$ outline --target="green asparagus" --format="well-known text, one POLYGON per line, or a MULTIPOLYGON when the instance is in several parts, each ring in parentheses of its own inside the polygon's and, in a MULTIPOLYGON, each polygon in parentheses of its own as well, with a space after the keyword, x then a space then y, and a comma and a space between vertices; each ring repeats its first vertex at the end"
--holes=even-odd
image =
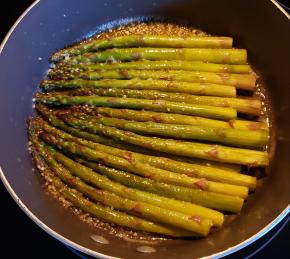
MULTIPOLYGON (((144 163, 163 169, 177 173, 181 173, 193 177, 204 178, 215 181, 250 187, 252 190, 255 189, 256 181, 255 177, 233 173, 229 172, 228 169, 222 170, 217 168, 186 163, 177 161, 163 157, 159 157, 141 154, 140 153, 132 152, 118 148, 111 147, 103 145, 75 137, 67 133, 57 129, 51 126, 43 120, 36 118, 34 123, 38 125, 38 127, 47 132, 55 135, 62 139, 75 142, 89 147, 107 153, 127 159, 131 157, 134 160, 138 160, 144 163)), ((225 184, 223 188, 216 188, 216 184, 212 185, 211 182, 207 182, 208 190, 212 189, 212 191, 226 194, 230 194, 243 197, 245 198, 247 195, 247 189, 235 188, 228 188, 225 184)))
POLYGON ((190 157, 199 158, 227 163, 240 164, 253 167, 254 166, 266 166, 269 164, 269 160, 267 152, 238 148, 222 146, 223 145, 215 145, 200 143, 182 141, 170 139, 164 139, 139 135, 135 133, 121 130, 111 127, 98 124, 93 124, 84 120, 79 119, 72 117, 65 117, 64 115, 63 120, 71 126, 85 130, 93 133, 102 134, 109 137, 142 147, 167 153, 190 157))
POLYGON ((87 88, 83 89, 79 89, 70 91, 69 94, 74 96, 83 95, 88 95, 107 96, 114 97, 150 99, 156 100, 156 99, 176 102, 180 102, 192 104, 205 105, 221 107, 231 107, 237 110, 237 112, 253 115, 260 115, 262 106, 262 102, 256 99, 236 98, 219 97, 207 96, 200 96, 182 93, 170 93, 154 90, 144 90, 124 89, 110 88, 106 89, 87 88))
MULTIPOLYGON (((75 189, 86 195, 91 198, 107 206, 111 206, 116 209, 134 213, 143 218, 157 222, 167 225, 176 227, 190 231, 202 236, 206 236, 207 235, 212 224, 212 220, 200 218, 198 222, 192 221, 191 217, 185 214, 178 212, 169 210, 152 205, 146 203, 122 198, 116 195, 104 190, 98 190, 86 184, 81 180, 75 177, 73 177, 69 171, 59 165, 49 154, 47 149, 41 151, 41 147, 40 150, 41 154, 45 159, 46 161, 58 176, 66 183, 75 189)), ((56 158, 62 160, 67 158, 60 153, 50 150, 56 158)))
MULTIPOLYGON (((65 150, 75 155, 78 155, 89 160, 94 161, 100 162, 106 165, 123 170, 127 170, 140 175, 159 181, 165 180, 174 182, 180 180, 180 184, 182 181, 182 179, 189 178, 188 176, 178 174, 168 171, 156 168, 142 163, 138 161, 132 161, 101 152, 73 142, 65 141, 62 139, 58 139, 53 135, 45 133, 40 133, 41 138, 46 142, 50 144, 55 146, 60 149, 65 150), (179 175, 179 177, 175 176, 179 175)), ((221 210, 232 212, 239 212, 241 209, 244 201, 241 197, 232 196, 221 194, 192 189, 191 192, 192 192, 191 201, 200 205, 211 208, 221 210)))
MULTIPOLYGON (((141 218, 118 211, 115 210, 109 207, 94 203, 86 199, 81 193, 74 189, 68 187, 57 177, 52 173, 50 168, 48 168, 48 165, 41 161, 42 157, 36 152, 34 152, 33 156, 40 171, 45 173, 47 176, 49 173, 49 181, 57 190, 64 198, 71 202, 74 206, 78 207, 84 211, 87 212, 108 222, 123 226, 129 227, 133 229, 145 231, 155 233, 162 234, 175 237, 182 237, 192 235, 194 233, 183 230, 171 227, 160 225, 160 224, 145 220, 141 218)), ((196 220, 200 220, 202 218, 196 217, 196 220)))
POLYGON ((228 64, 246 64, 247 58, 247 51, 244 49, 216 49, 194 48, 123 48, 121 49, 115 48, 109 50, 93 53, 86 53, 82 55, 73 57, 67 60, 67 62, 72 63, 80 63, 101 62, 109 60, 114 60, 127 61, 144 59, 151 60, 174 60, 201 61, 217 63, 228 64))
MULTIPOLYGON (((164 60, 160 61, 152 61, 144 60, 142 61, 123 62, 111 63, 112 64, 104 63, 80 64, 75 65, 71 64, 69 65, 69 69, 76 69, 85 71, 88 70, 101 70, 124 69, 154 70, 169 69, 177 70, 194 71, 212 72, 221 73, 225 73, 248 74, 251 70, 250 65, 238 65, 220 64, 204 62, 196 61, 184 61, 180 60, 168 61, 164 60)), ((66 62, 62 62, 57 65, 55 69, 62 69, 68 67, 66 62)))
POLYGON ((164 208, 180 212, 189 215, 194 215, 198 216, 202 218, 207 218, 211 219, 216 226, 220 226, 223 224, 224 218, 223 214, 219 212, 187 202, 179 201, 161 196, 156 195, 151 193, 140 191, 136 189, 126 187, 118 183, 109 180, 107 177, 100 175, 86 167, 81 167, 76 163, 67 158, 67 159, 61 161, 68 169, 83 180, 97 187, 111 192, 122 197, 138 201, 141 201, 164 208))
POLYGON ((52 79, 79 79, 77 78, 93 80, 106 79, 131 79, 135 78, 144 79, 165 80, 175 82, 175 81, 190 82, 212 83, 215 84, 229 85, 234 86, 239 89, 250 90, 255 90, 256 77, 254 75, 246 74, 213 73, 211 72, 187 71, 177 70, 135 70, 120 69, 116 70, 84 71, 71 70, 73 71, 59 70, 51 70, 48 76, 52 79))
MULTIPOLYGON (((36 104, 36 108, 39 113, 49 121, 52 125, 65 131, 75 136, 88 140, 106 145, 140 153, 143 153, 152 155, 152 150, 145 149, 141 147, 133 145, 102 136, 101 135, 93 134, 71 127, 66 124, 56 116, 60 112, 58 111, 49 109, 43 105, 40 104, 36 104)), ((231 164, 225 164, 217 162, 199 159, 195 159, 191 158, 188 162, 200 165, 206 167, 210 170, 222 169, 225 173, 229 172, 234 173, 240 173, 240 166, 231 164)), ((157 156, 171 156, 167 154, 155 151, 154 154, 157 156)), ((185 158, 181 158, 174 156, 174 159, 180 159, 185 160, 185 158)))
POLYGON ((142 109, 158 111, 171 112, 182 114, 194 115, 225 120, 234 119, 237 117, 237 113, 235 109, 226 107, 220 107, 201 105, 186 104, 182 103, 172 102, 161 100, 149 100, 145 99, 125 98, 108 97, 86 96, 71 96, 63 94, 58 94, 54 95, 50 94, 36 93, 36 101, 41 103, 59 105, 71 105, 88 104, 96 106, 117 107, 124 107, 136 109, 142 109))
POLYGON ((200 83, 184 82, 178 81, 172 82, 164 80, 143 80, 139 79, 123 80, 108 79, 104 80, 88 80, 77 79, 73 80, 43 80, 39 86, 46 91, 57 90, 62 90, 78 88, 102 88, 109 89, 107 88, 124 89, 138 89, 157 90, 166 92, 187 93, 199 95, 234 97, 236 96, 236 88, 232 86, 225 85, 221 85, 206 83, 200 83))
POLYGON ((88 52, 92 52, 97 51, 101 49, 105 49, 115 47, 123 48, 126 47, 162 47, 185 48, 183 47, 192 48, 231 48, 233 40, 231 37, 208 37, 204 36, 182 37, 167 36, 155 35, 131 35, 127 36, 121 36, 110 39, 92 39, 88 41, 82 42, 72 47, 61 50, 57 52, 52 56, 51 61, 57 62, 71 56, 79 55, 88 52))
POLYGON ((70 113, 83 113, 93 115, 102 115, 104 116, 122 119, 132 120, 144 122, 151 121, 159 123, 176 124, 191 125, 195 125, 212 127, 227 128, 231 128, 243 130, 269 130, 267 124, 263 122, 250 121, 244 120, 232 120, 227 122, 223 121, 194 116, 183 115, 171 113, 163 113, 148 111, 139 111, 128 109, 116 109, 112 108, 102 107, 73 106, 70 113))
POLYGON ((114 127, 121 129, 138 133, 171 137, 179 139, 184 139, 203 140, 227 144, 233 146, 256 147, 263 147, 267 144, 268 140, 268 132, 263 130, 257 131, 232 129, 203 126, 186 125, 157 123, 155 122, 139 122, 121 119, 112 118, 104 117, 98 117, 87 115, 80 115, 76 117, 78 117, 94 124, 101 124, 114 127))

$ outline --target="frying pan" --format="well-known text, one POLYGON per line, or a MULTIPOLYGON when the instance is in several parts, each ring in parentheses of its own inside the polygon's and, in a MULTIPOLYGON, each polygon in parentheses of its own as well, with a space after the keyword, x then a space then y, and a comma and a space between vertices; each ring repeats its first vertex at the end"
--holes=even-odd
POLYGON ((285 217, 289 213, 290 183, 289 175, 290 171, 290 80, 289 76, 290 62, 290 49, 289 16, 273 1, 257 0, 253 1, 238 0, 234 1, 226 0, 213 1, 207 0, 149 0, 145 1, 123 0, 108 1, 98 0, 41 0, 34 3, 18 20, 8 34, 0 48, 0 148, 0 175, 4 184, 15 201, 34 222, 47 232, 62 242, 85 253, 102 258, 144 258, 149 256, 135 251, 140 244, 126 241, 94 228, 81 221, 69 211, 62 208, 60 204, 44 192, 42 185, 43 181, 38 172, 34 171, 30 156, 27 150, 26 119, 33 114, 32 99, 39 83, 49 67, 48 59, 54 51, 99 31, 141 19, 159 19, 164 18, 175 21, 185 22, 213 34, 234 36, 236 47, 247 48, 250 62, 262 76, 262 80, 267 89, 271 114, 272 127, 272 162, 267 171, 267 176, 260 180, 257 190, 249 199, 239 216, 226 223, 223 229, 204 239, 196 240, 165 240, 154 246, 157 252, 150 254, 150 258, 174 258, 221 257, 241 249, 265 234, 285 217), (102 235, 111 242, 107 246, 95 242, 89 237, 93 234, 102 235))

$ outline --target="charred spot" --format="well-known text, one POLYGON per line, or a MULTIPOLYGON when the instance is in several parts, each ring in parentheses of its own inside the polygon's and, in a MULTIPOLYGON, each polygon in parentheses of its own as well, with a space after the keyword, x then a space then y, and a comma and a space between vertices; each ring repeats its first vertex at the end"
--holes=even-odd
POLYGON ((146 142, 144 143, 143 144, 143 145, 145 148, 152 149, 152 144, 147 142, 146 144, 146 142))
POLYGON ((113 105, 117 105, 118 103, 117 99, 113 97, 114 98, 111 98, 107 99, 107 102, 113 105))
POLYGON ((150 117, 154 120, 152 121, 160 123, 163 121, 160 115, 154 115, 150 117))
POLYGON ((226 132, 224 128, 217 128, 214 130, 217 135, 223 138, 227 137, 226 136, 226 132))
POLYGON ((235 120, 229 120, 228 123, 231 128, 235 128, 235 124, 234 126, 235 123, 235 120))
POLYGON ((216 147, 215 147, 210 150, 206 152, 206 154, 213 158, 217 158, 218 156, 218 151, 216 147))
POLYGON ((166 76, 158 78, 161 80, 171 81, 175 78, 171 76, 166 76))
POLYGON ((126 151, 122 153, 122 157, 128 161, 128 162, 132 164, 134 162, 134 158, 132 157, 132 153, 127 151, 126 151))
POLYGON ((133 60, 138 60, 142 59, 142 54, 137 52, 136 53, 132 53, 131 56, 133 60))
POLYGON ((156 176, 154 173, 152 173, 145 176, 148 177, 146 178, 153 180, 155 180, 156 176))
POLYGON ((69 185, 74 186, 76 185, 76 179, 72 178, 70 178, 66 181, 68 181, 69 185))
POLYGON ((231 60, 230 55, 230 54, 226 52, 225 54, 224 52, 224 57, 222 58, 222 62, 220 63, 226 63, 224 64, 230 63, 231 60))
POLYGON ((125 188, 122 190, 126 193, 131 193, 131 189, 127 188, 125 188))
POLYGON ((192 177, 196 177, 198 175, 197 170, 192 169, 190 172, 186 173, 187 176, 192 177))
POLYGON ((137 227, 141 225, 142 225, 142 220, 140 219, 135 219, 133 220, 132 221, 132 225, 136 226, 137 227))
POLYGON ((119 72, 119 74, 122 78, 129 79, 131 78, 129 73, 127 69, 120 69, 119 72))
POLYGON ((109 159, 105 156, 101 157, 98 159, 101 163, 106 164, 108 160, 109 159))
POLYGON ((247 126, 248 129, 251 130, 260 130, 261 128, 259 124, 254 122, 251 123, 250 121, 247 126))
POLYGON ((140 203, 139 205, 138 202, 135 206, 130 209, 130 211, 134 212, 135 213, 140 214, 142 210, 141 209, 140 203))
POLYGON ((202 217, 196 216, 192 216, 190 217, 189 218, 189 219, 199 224, 201 224, 202 219, 200 218, 202 217))
POLYGON ((202 179, 198 181, 195 183, 194 184, 196 187, 202 190, 208 190, 208 183, 206 179, 202 178, 202 179))
POLYGON ((223 83, 227 83, 230 78, 230 74, 226 73, 218 73, 218 75, 223 83))

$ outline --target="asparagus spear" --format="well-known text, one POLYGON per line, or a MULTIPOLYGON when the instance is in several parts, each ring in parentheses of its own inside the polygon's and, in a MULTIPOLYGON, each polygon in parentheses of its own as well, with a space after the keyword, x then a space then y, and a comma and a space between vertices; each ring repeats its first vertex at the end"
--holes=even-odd
POLYGON ((244 49, 215 49, 193 48, 135 48, 124 48, 120 49, 114 48, 109 50, 93 53, 86 53, 82 55, 70 58, 67 62, 72 63, 80 63, 101 62, 109 60, 114 60, 127 61, 144 59, 151 60, 174 60, 197 61, 201 61, 217 63, 228 64, 246 64, 247 58, 247 51, 244 49))
POLYGON ((161 234, 176 237, 182 237, 192 235, 194 233, 172 227, 166 226, 156 223, 131 215, 115 210, 109 207, 94 203, 86 199, 81 193, 76 190, 72 188, 67 187, 61 180, 52 173, 50 168, 41 159, 43 158, 36 152, 34 152, 33 156, 36 163, 38 167, 41 172, 45 172, 45 175, 49 175, 49 181, 57 190, 64 198, 71 202, 74 206, 78 207, 84 211, 89 213, 104 220, 108 222, 138 230, 161 234))
POLYGON ((162 208, 142 202, 122 198, 116 195, 104 190, 98 190, 86 184, 81 180, 75 177, 73 177, 69 171, 62 167, 50 156, 48 152, 52 152, 54 157, 58 158, 62 160, 67 158, 63 155, 53 150, 48 151, 47 150, 40 150, 41 154, 45 159, 50 166, 58 176, 66 183, 75 189, 86 195, 91 198, 107 206, 111 206, 116 209, 121 210, 127 211, 129 213, 134 213, 143 218, 147 218, 149 220, 163 224, 176 227, 190 231, 202 236, 206 236, 208 233, 212 224, 212 220, 200 218, 199 222, 193 221, 192 217, 182 213, 162 208))
MULTIPOLYGON (((232 185, 209 181, 192 177, 186 177, 184 176, 180 177, 180 174, 172 173, 172 170, 166 171, 168 176, 164 175, 165 171, 156 169, 154 173, 157 174, 161 181, 161 182, 165 182, 172 183, 178 185, 191 187, 197 189, 205 190, 211 192, 219 193, 236 196, 239 196, 243 198, 246 198, 248 194, 248 188, 240 186, 232 185)), ((151 156, 148 156, 137 153, 126 151, 116 148, 105 146, 100 144, 94 143, 78 138, 74 137, 71 135, 51 127, 43 121, 37 119, 37 122, 42 129, 46 132, 55 136, 60 139, 68 141, 72 141, 78 144, 83 145, 98 151, 104 152, 104 154, 108 154, 129 160, 129 162, 134 161, 134 166, 138 169, 136 165, 136 161, 140 161, 142 163, 151 165, 150 160, 151 156)), ((191 191, 187 194, 191 196, 191 191)), ((185 196, 186 192, 181 195, 185 196)), ((195 193, 192 194, 194 196, 195 193)))
MULTIPOLYGON (((57 117, 56 118, 56 114, 60 112, 58 111, 49 109, 43 105, 37 103, 36 107, 37 111, 49 121, 52 125, 61 129, 75 136, 88 140, 110 146, 128 150, 141 153, 146 153, 152 155, 152 151, 133 145, 123 142, 115 140, 99 135, 93 134, 71 127, 70 127, 57 117)), ((197 159, 189 159, 191 160, 186 162, 202 165, 209 168, 214 170, 216 169, 220 169, 224 170, 224 173, 230 172, 235 173, 239 173, 241 168, 237 165, 228 164, 224 164, 217 162, 205 160, 197 159)), ((165 153, 155 152, 154 154, 157 156, 165 156, 165 153)), ((174 156, 175 159, 179 159, 178 157, 174 156)), ((39 118, 35 119, 39 121, 39 118)))
POLYGON ((235 109, 231 108, 218 107, 202 105, 197 105, 172 102, 161 100, 149 100, 143 99, 125 98, 107 97, 85 96, 72 96, 61 94, 50 94, 36 93, 36 101, 42 103, 58 105, 71 105, 88 104, 96 106, 117 107, 124 107, 136 109, 142 109, 158 111, 172 112, 182 114, 195 115, 207 117, 226 120, 230 119, 234 119, 237 117, 237 113, 235 109))
POLYGON ((203 140, 227 144, 234 146, 255 147, 262 147, 266 145, 268 141, 268 133, 263 130, 258 131, 242 130, 221 128, 204 126, 184 125, 174 124, 176 125, 151 122, 139 122, 121 119, 112 118, 104 117, 96 117, 88 115, 79 115, 81 119, 84 119, 93 124, 102 124, 108 126, 116 127, 116 128, 130 131, 142 134, 147 134, 171 137, 179 139, 188 139, 203 140))
POLYGON ((76 79, 72 80, 45 80, 41 82, 40 87, 46 91, 50 91, 55 89, 60 90, 72 89, 77 88, 102 88, 109 89, 107 88, 130 89, 136 89, 143 90, 141 89, 158 90, 168 92, 188 93, 192 94, 201 95, 217 96, 234 97, 236 96, 236 88, 232 86, 225 85, 221 85, 205 83, 200 83, 184 82, 178 81, 172 82, 164 80, 143 80, 139 79, 123 80, 108 80, 110 79, 102 80, 89 80, 76 79))
MULTIPOLYGON (((174 198, 180 200, 187 201, 191 202, 192 190, 186 187, 182 187, 175 185, 163 183, 158 182, 135 175, 130 173, 105 166, 101 164, 90 162, 80 158, 77 158, 77 161, 108 177, 113 180, 130 187, 169 197, 174 198)), ((234 195, 235 194, 242 198, 246 198, 247 194, 247 188, 242 187, 232 186, 231 185, 232 189, 230 191, 229 185, 224 185, 228 192, 225 191, 224 194, 234 195)), ((202 179, 195 183, 197 183, 205 189, 210 186, 212 182, 202 179)), ((210 187, 214 187, 214 183, 213 185, 210 187)))
POLYGON ((89 131, 89 132, 102 134, 109 137, 142 147, 167 153, 190 157, 199 158, 227 163, 240 164, 250 166, 267 166, 269 163, 267 152, 258 151, 246 149, 207 144, 174 140, 170 139, 164 139, 139 135, 135 133, 121 130, 111 127, 98 124, 93 124, 84 120, 78 119, 70 116, 61 118, 71 126, 89 131))
MULTIPOLYGON (((184 61, 180 60, 168 61, 164 60, 160 61, 153 61, 144 60, 140 61, 125 62, 109 63, 111 64, 105 63, 77 64, 78 65, 69 64, 70 69, 76 69, 85 71, 88 70, 101 70, 124 69, 129 69, 150 70, 171 69, 175 70, 196 71, 224 73, 248 74, 251 70, 250 65, 238 65, 220 64, 212 63, 197 61, 184 61)), ((62 69, 67 66, 66 62, 62 62, 57 65, 55 69, 62 69)))
POLYGON ((170 113, 163 113, 148 111, 139 111, 128 109, 118 109, 103 107, 94 107, 80 106, 74 107, 74 105, 71 109, 73 113, 77 113, 82 112, 86 114, 95 115, 101 115, 109 117, 145 122, 150 121, 161 123, 173 124, 194 125, 198 125, 203 126, 225 128, 231 128, 245 130, 269 130, 267 124, 263 122, 250 121, 244 120, 232 120, 227 122, 223 121, 194 116, 183 115, 170 113))
POLYGON ((223 214, 219 212, 187 202, 179 201, 161 196, 156 195, 151 193, 140 191, 136 189, 126 187, 118 183, 109 180, 107 177, 100 175, 86 167, 80 167, 80 165, 67 158, 61 161, 70 171, 79 177, 83 180, 97 187, 111 192, 122 197, 127 198, 132 200, 141 201, 164 208, 180 212, 191 216, 195 215, 202 218, 206 218, 211 219, 216 226, 220 226, 223 224, 224 218, 223 214))
POLYGON ((134 78, 145 79, 164 80, 171 81, 196 82, 209 83, 227 85, 235 86, 237 88, 251 91, 255 89, 255 85, 256 79, 254 75, 246 74, 213 73, 211 72, 189 71, 175 70, 147 70, 120 69, 116 70, 84 71, 73 70, 69 71, 63 70, 50 70, 49 77, 53 79, 75 79, 79 78, 92 80, 107 79, 130 79, 134 78))
POLYGON ((219 97, 207 96, 200 96, 182 93, 171 93, 163 92, 155 90, 144 90, 126 89, 110 88, 106 89, 98 88, 87 88, 83 89, 72 90, 68 93, 71 95, 96 95, 101 96, 122 97, 151 99, 156 100, 156 99, 177 102, 189 103, 190 104, 207 105, 221 107, 231 107, 237 110, 237 112, 253 115, 260 115, 261 111, 262 105, 261 101, 256 99, 236 98, 219 97))
MULTIPOLYGON (((69 134, 55 128, 51 126, 43 120, 38 118, 33 121, 38 127, 47 132, 55 135, 61 138, 66 140, 73 141, 80 144, 85 145, 93 149, 97 149, 105 153, 107 153, 124 158, 131 158, 156 167, 177 173, 181 173, 186 175, 193 176, 200 178, 204 178, 215 181, 250 187, 252 190, 255 189, 256 183, 255 177, 233 173, 228 171, 228 169, 224 170, 219 169, 211 166, 204 166, 200 165, 181 162, 170 159, 163 157, 159 157, 141 154, 140 153, 132 152, 118 148, 111 147, 103 145, 75 137, 69 134)), ((209 182, 207 184, 209 189, 213 188, 214 191, 219 192, 226 194, 233 194, 237 196, 246 197, 247 195, 247 190, 240 189, 240 191, 236 192, 238 189, 234 188, 235 193, 227 188, 217 188, 209 182)))
POLYGON ((115 37, 109 40, 105 39, 92 39, 88 41, 82 42, 72 47, 61 50, 55 53, 52 57, 52 61, 57 62, 64 59, 69 56, 73 56, 82 54, 88 52, 92 52, 97 51, 101 49, 105 49, 114 47, 118 47, 122 48, 127 47, 166 47, 181 48, 185 47, 190 48, 194 47, 203 48, 231 48, 233 40, 231 37, 210 37, 204 36, 182 37, 165 36, 157 35, 131 35, 129 36, 123 36, 115 37))
MULTIPOLYGON (((132 172, 149 178, 158 181, 167 180, 168 182, 172 181, 172 182, 180 180, 180 184, 182 181, 182 177, 185 181, 185 177, 190 179, 190 177, 180 175, 179 180, 175 173, 150 166, 142 163, 138 161, 132 161, 128 160, 108 154, 105 154, 101 152, 73 142, 66 141, 62 139, 58 139, 53 135, 45 133, 40 133, 41 138, 46 142, 57 147, 58 148, 87 159, 92 161, 96 161, 112 167, 120 169, 124 169, 132 172)), ((241 210, 244 200, 239 197, 215 193, 208 192, 200 190, 196 190, 192 189, 191 201, 200 205, 211 208, 221 210, 233 212, 238 212, 241 210)))

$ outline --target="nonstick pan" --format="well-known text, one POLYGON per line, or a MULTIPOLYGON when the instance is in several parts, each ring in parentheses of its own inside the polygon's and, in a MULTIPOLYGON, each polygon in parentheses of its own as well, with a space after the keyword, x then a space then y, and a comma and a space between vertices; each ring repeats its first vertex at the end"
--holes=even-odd
POLYGON ((290 49, 289 16, 274 1, 256 0, 238 0, 234 1, 226 0, 213 1, 207 0, 149 0, 145 1, 123 0, 106 1, 102 0, 41 0, 34 3, 17 21, 0 47, 0 153, 1 179, 15 201, 30 218, 44 230, 59 240, 85 253, 102 258, 144 258, 149 256, 135 251, 140 244, 123 240, 96 229, 81 221, 70 211, 66 210, 43 190, 43 182, 38 172, 33 170, 33 164, 27 149, 26 119, 33 114, 32 99, 38 84, 49 68, 49 58, 54 51, 99 31, 112 27, 144 19, 162 19, 189 24, 212 34, 234 36, 235 46, 247 49, 251 63, 259 73, 268 93, 272 130, 271 164, 266 173, 266 177, 260 180, 257 190, 248 201, 240 215, 229 222, 219 231, 204 239, 196 240, 165 240, 154 246, 157 252, 150 254, 150 258, 176 258, 221 257, 232 253, 246 246, 265 234, 285 217, 289 211, 290 189, 290 75, 290 49), (102 235, 109 240, 110 244, 98 244, 91 239, 92 234, 102 235))

